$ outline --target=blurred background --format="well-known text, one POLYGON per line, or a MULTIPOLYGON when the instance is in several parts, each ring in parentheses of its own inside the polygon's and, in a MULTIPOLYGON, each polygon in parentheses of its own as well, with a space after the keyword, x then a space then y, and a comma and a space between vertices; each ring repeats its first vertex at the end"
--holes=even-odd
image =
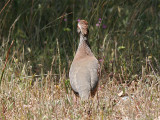
POLYGON ((98 59, 101 65, 101 70, 103 78, 114 77, 122 81, 127 82, 137 79, 143 74, 159 74, 160 68, 160 0, 86 0, 1 0, 0 3, 0 71, 1 79, 6 79, 11 80, 11 77, 32 76, 39 75, 43 77, 50 72, 52 77, 53 74, 58 76, 57 78, 51 77, 54 79, 61 78, 65 73, 67 78, 70 66, 76 52, 79 40, 79 37, 77 33, 77 21, 80 19, 84 19, 88 21, 89 25, 89 42, 93 52, 98 59))

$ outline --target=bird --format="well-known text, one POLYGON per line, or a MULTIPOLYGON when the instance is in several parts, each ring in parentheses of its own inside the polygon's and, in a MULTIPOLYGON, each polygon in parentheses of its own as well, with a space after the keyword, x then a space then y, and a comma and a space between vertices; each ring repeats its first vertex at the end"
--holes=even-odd
POLYGON ((88 22, 85 20, 80 20, 77 25, 77 31, 80 37, 79 45, 74 58, 71 65, 69 72, 70 84, 72 89, 76 96, 78 96, 83 100, 88 100, 90 97, 91 95, 92 99, 95 95, 98 87, 99 77, 99 70, 100 66, 98 61, 92 52, 89 44, 88 37, 89 33, 88 26, 88 22))

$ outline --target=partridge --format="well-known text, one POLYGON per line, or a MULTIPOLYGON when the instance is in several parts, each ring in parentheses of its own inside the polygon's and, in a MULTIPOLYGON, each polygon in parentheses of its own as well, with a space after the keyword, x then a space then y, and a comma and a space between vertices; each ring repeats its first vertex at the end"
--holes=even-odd
POLYGON ((77 28, 77 30, 80 36, 80 40, 79 45, 77 51, 70 68, 69 74, 70 82, 72 89, 76 95, 81 96, 79 97, 83 100, 85 100, 89 99, 90 95, 93 98, 97 90, 99 78, 98 74, 99 66, 98 60, 96 58, 92 52, 90 48, 90 46, 88 40, 88 36, 89 32, 88 27, 88 22, 84 20, 80 20, 78 23, 77 28))

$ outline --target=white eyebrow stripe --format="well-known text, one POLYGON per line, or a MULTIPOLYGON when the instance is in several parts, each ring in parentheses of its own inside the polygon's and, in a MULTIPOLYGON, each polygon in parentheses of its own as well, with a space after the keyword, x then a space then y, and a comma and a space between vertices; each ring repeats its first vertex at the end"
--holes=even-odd
POLYGON ((82 32, 82 29, 80 25, 79 24, 78 22, 78 26, 82 32))

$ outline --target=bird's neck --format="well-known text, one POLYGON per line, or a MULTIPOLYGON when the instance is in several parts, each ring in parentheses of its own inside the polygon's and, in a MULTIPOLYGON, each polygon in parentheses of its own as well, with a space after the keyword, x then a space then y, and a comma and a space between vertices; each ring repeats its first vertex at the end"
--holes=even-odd
POLYGON ((85 35, 80 34, 80 40, 77 52, 77 56, 85 56, 85 55, 89 56, 87 55, 92 56, 93 54, 91 50, 90 47, 88 40, 88 36, 83 36, 85 35))
POLYGON ((79 48, 84 44, 86 44, 90 49, 90 46, 88 40, 88 36, 84 36, 83 34, 80 34, 80 38, 79 47, 77 48, 79 48))

